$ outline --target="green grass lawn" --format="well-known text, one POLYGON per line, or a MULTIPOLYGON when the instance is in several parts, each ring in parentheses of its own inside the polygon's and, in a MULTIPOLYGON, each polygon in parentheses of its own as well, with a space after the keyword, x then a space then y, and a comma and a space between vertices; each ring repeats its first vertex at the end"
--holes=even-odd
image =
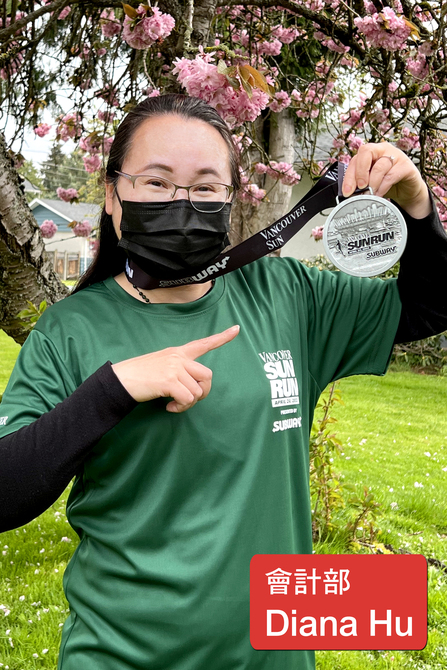
MULTIPOLYGON (((369 486, 382 507, 382 513, 378 520, 380 541, 447 562, 447 422, 446 417, 447 381, 445 377, 423 376, 408 372, 390 372, 384 377, 354 377, 340 382, 344 406, 336 406, 334 430, 343 443, 343 453, 334 460, 335 469, 342 473, 344 480, 361 488, 369 486)), ((65 509, 69 489, 42 515, 22 528, 0 534, 0 670, 56 669, 61 627, 69 612, 62 588, 62 576, 79 538, 66 521, 65 509)), ((438 569, 429 567, 429 640, 425 650, 408 652, 317 652, 317 670, 406 669, 439 670, 447 668, 447 575, 438 569)), ((0 393, 3 391, 20 347, 0 330, 0 393)), ((315 547, 320 553, 338 553, 337 543, 315 547)))
MULTIPOLYGON (((344 480, 361 488, 367 486, 381 505, 382 513, 377 522, 380 528, 379 540, 392 546, 447 562, 447 378, 392 371, 383 377, 359 376, 341 380, 340 385, 344 405, 337 405, 334 414, 338 421, 334 428, 343 445, 343 453, 334 460, 335 470, 343 474, 344 480)), ((447 668, 447 575, 436 568, 429 567, 429 600, 428 604, 429 630, 428 644, 424 650, 403 652, 352 652, 317 652, 317 670, 356 670, 370 666, 375 670, 393 668, 439 670, 447 668)), ((329 547, 322 545, 317 551, 327 552, 329 547)))

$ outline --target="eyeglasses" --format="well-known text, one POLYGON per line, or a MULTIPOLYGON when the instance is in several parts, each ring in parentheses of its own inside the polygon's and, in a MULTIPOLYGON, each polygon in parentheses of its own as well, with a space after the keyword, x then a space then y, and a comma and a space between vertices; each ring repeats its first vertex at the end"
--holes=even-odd
POLYGON ((115 171, 118 175, 122 176, 131 181, 134 189, 140 196, 143 201, 165 202, 173 199, 178 189, 185 189, 188 193, 188 197, 192 205, 197 211, 204 212, 218 212, 222 210, 234 190, 233 186, 220 183, 205 183, 195 184, 188 186, 182 186, 175 184, 169 180, 157 176, 145 175, 130 175, 119 171, 115 171))

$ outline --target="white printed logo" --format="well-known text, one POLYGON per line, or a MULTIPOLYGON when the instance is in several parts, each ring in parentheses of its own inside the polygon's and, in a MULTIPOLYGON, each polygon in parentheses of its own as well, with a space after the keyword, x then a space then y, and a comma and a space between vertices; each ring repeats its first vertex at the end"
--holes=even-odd
POLYGON ((133 278, 134 270, 130 268, 129 263, 127 258, 126 261, 126 268, 128 276, 132 279, 133 278))
POLYGON ((273 422, 272 432, 284 431, 293 428, 301 428, 302 422, 302 417, 293 417, 295 418, 281 420, 273 422))
POLYGON ((258 353, 264 364, 264 369, 266 376, 270 383, 272 407, 277 407, 295 405, 299 404, 299 393, 297 380, 295 375, 293 359, 289 350, 281 350, 272 353, 268 352, 258 353))
POLYGON ((0 417, 0 426, 5 425, 6 425, 6 422, 8 418, 8 416, 2 416, 4 417, 0 417))

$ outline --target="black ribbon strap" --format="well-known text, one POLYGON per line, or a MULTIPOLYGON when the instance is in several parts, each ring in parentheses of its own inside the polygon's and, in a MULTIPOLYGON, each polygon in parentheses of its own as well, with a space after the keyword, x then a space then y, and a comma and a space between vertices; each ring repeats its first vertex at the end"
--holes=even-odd
POLYGON ((140 288, 147 289, 170 287, 188 284, 202 283, 231 272, 252 262, 283 246, 310 220, 321 211, 336 204, 336 196, 341 194, 341 186, 346 167, 343 163, 335 162, 325 173, 306 195, 287 214, 241 243, 216 257, 213 262, 205 267, 198 268, 193 276, 187 276, 169 280, 156 279, 145 272, 131 259, 126 259, 125 273, 130 282, 140 288))

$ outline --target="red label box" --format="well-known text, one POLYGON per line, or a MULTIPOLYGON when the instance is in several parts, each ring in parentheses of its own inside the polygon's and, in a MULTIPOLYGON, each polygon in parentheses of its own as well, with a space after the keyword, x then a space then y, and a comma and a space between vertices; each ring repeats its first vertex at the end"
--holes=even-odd
POLYGON ((421 650, 427 644, 427 562, 423 555, 325 555, 261 554, 253 556, 250 566, 250 640, 254 649, 373 650, 421 650))

